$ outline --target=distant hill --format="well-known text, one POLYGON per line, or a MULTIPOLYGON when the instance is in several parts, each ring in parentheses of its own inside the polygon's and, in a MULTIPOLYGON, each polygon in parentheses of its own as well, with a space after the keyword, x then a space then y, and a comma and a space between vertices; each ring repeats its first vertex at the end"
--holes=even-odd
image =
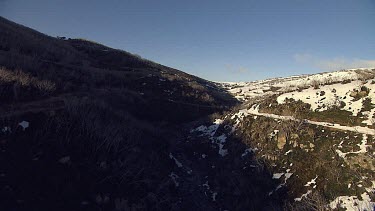
POLYGON ((235 135, 240 137, 255 153, 260 158, 264 159, 273 173, 273 178, 282 182, 271 194, 276 194, 287 191, 291 201, 296 201, 297 210, 306 208, 308 203, 314 204, 310 209, 319 204, 328 204, 332 209, 337 208, 349 210, 373 210, 375 206, 375 169, 374 164, 375 136, 375 69, 362 68, 309 75, 296 76, 241 83, 223 83, 222 86, 243 102, 243 106, 226 115, 223 124, 231 125, 235 135))

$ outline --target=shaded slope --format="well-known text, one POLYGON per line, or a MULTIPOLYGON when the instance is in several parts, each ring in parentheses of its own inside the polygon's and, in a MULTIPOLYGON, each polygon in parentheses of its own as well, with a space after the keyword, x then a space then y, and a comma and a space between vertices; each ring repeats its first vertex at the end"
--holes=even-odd
MULTIPOLYGON (((186 201, 182 207, 175 185, 169 176, 174 167, 174 163, 169 156, 182 132, 181 124, 216 112, 220 112, 237 103, 232 97, 213 83, 165 66, 160 65, 123 51, 117 50, 84 40, 66 40, 53 38, 0 17, 0 168, 1 178, 0 203, 5 209, 28 210, 174 210, 187 209, 194 206, 192 201, 186 201)), ((196 198, 204 207, 213 208, 202 192, 194 191, 196 198)))
POLYGON ((103 94, 120 102, 119 106, 128 106, 133 113, 145 119, 173 121, 188 121, 203 114, 207 114, 220 109, 220 106, 232 105, 236 102, 224 91, 213 83, 182 72, 144 59, 124 51, 114 49, 88 41, 76 39, 70 40, 65 40, 53 38, 1 18, 0 23, 0 64, 6 69, 2 71, 2 98, 9 102, 34 100, 38 98, 44 98, 58 94, 76 92, 87 93, 87 95, 101 98, 103 94), (53 88, 35 85, 35 81, 50 83, 53 88), (11 75, 15 80, 6 80, 4 76, 11 75), (23 78, 29 80, 34 79, 29 83, 24 83, 23 78), (188 102, 191 104, 178 104, 178 102, 188 102), (126 99, 116 100, 124 95, 126 99), (108 96, 107 90, 114 94, 108 96))

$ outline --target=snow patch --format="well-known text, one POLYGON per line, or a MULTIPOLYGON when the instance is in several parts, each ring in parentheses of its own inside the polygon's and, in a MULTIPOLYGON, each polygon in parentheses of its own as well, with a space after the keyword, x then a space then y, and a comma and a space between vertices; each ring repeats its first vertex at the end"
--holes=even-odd
POLYGON ((284 174, 285 173, 274 173, 272 179, 280 179, 284 174))
MULTIPOLYGON (((358 144, 356 145, 360 147, 360 150, 359 151, 355 151, 347 152, 345 153, 340 150, 337 149, 336 152, 339 156, 345 159, 346 155, 351 154, 355 154, 366 153, 367 151, 367 147, 371 146, 372 145, 367 145, 367 135, 365 134, 363 134, 363 136, 362 140, 360 144, 358 144)), ((341 143, 342 145, 341 141, 338 147, 341 148, 342 148, 341 143)))
POLYGON ((375 209, 375 202, 371 202, 371 199, 369 195, 366 192, 361 195, 362 200, 361 200, 356 196, 340 196, 338 197, 329 204, 329 205, 332 209, 340 207, 350 211, 353 210, 353 211, 358 210, 367 211, 371 211, 375 209))
POLYGON ((23 121, 18 124, 18 125, 22 127, 23 129, 24 130, 29 127, 29 122, 25 121, 23 121))
POLYGON ((6 126, 7 127, 4 127, 1 131, 4 133, 8 133, 6 132, 11 133, 11 128, 6 126))
POLYGON ((216 201, 216 198, 218 193, 216 192, 215 191, 212 195, 212 201, 216 201))
POLYGON ((173 159, 174 160, 176 165, 177 165, 177 167, 181 168, 183 166, 182 163, 179 162, 172 154, 171 152, 169 155, 170 159, 173 159))
POLYGON ((179 186, 179 182, 176 180, 179 178, 178 175, 177 175, 173 172, 172 171, 169 175, 170 179, 171 178, 175 185, 175 187, 178 187, 179 186))
POLYGON ((309 189, 306 193, 301 195, 301 197, 293 199, 296 201, 300 201, 304 198, 305 198, 310 194, 313 192, 310 190, 309 189))
POLYGON ((318 175, 316 175, 316 177, 310 181, 308 183, 307 181, 307 185, 306 183, 304 186, 308 187, 312 185, 314 185, 315 188, 316 180, 318 177, 318 175))

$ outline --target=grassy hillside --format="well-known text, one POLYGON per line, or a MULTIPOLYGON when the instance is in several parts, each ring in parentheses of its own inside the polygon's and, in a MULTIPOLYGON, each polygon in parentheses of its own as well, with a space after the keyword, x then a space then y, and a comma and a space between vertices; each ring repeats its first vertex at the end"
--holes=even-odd
POLYGON ((141 118, 171 121, 188 121, 199 116, 221 109, 222 105, 226 106, 236 103, 232 98, 213 83, 165 66, 160 65, 124 51, 110 48, 87 40, 75 39, 64 40, 50 37, 30 29, 0 18, 0 55, 1 93, 2 103, 8 102, 13 103, 42 99, 53 96, 68 94, 73 96, 80 94, 97 98, 108 97, 117 99, 119 106, 126 107, 133 113, 141 118), (183 104, 178 102, 188 102, 191 104, 183 104), (195 112, 186 112, 187 109, 195 112))
MULTIPOLYGON (((180 199, 170 175, 174 165, 169 154, 181 132, 180 125, 215 112, 221 112, 238 102, 225 91, 213 83, 182 72, 147 60, 127 52, 110 48, 87 40, 77 39, 56 39, 0 17, 0 182, 2 187, 0 191, 0 203, 4 209, 11 210, 160 210, 181 209, 180 199)), ((193 201, 185 201, 184 208, 196 206, 193 201)), ((204 193, 198 192, 194 194, 199 198, 204 193)))

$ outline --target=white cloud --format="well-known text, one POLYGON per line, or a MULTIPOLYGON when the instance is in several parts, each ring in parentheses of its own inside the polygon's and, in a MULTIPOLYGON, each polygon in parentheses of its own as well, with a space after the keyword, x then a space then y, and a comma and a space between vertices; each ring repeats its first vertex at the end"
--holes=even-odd
POLYGON ((342 57, 338 57, 330 59, 321 59, 313 56, 307 53, 303 53, 301 54, 297 54, 293 55, 294 60, 299 63, 302 63, 309 64, 320 69, 332 71, 333 70, 347 69, 362 68, 375 68, 375 60, 368 60, 355 58, 351 59, 346 58, 342 57))

